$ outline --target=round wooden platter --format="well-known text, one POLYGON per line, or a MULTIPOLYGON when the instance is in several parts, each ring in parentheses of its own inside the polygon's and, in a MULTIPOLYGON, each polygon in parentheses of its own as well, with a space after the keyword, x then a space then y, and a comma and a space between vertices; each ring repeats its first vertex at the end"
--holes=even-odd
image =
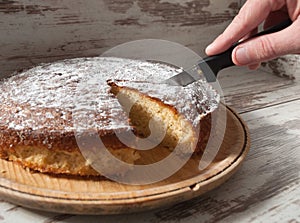
POLYGON ((190 159, 182 169, 170 177, 158 183, 154 183, 149 185, 126 185, 111 181, 104 178, 81 178, 61 176, 53 176, 29 171, 24 169, 18 165, 2 160, 0 162, 0 197, 12 203, 31 208, 54 212, 80 214, 117 214, 134 212, 148 210, 170 205, 187 200, 200 195, 220 185, 230 177, 237 169, 245 158, 250 146, 249 134, 246 126, 237 113, 228 107, 224 107, 227 113, 226 128, 222 143, 214 160, 207 168, 201 171, 199 169, 199 160, 194 157, 190 159))

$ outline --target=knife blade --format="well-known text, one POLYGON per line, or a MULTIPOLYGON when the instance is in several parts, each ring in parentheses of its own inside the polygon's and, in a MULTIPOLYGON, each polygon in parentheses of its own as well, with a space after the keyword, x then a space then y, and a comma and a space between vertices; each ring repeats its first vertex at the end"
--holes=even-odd
POLYGON ((292 20, 288 19, 272 27, 258 33, 254 35, 246 40, 238 42, 234 44, 228 49, 224 52, 217 55, 207 57, 200 61, 196 64, 190 68, 184 70, 178 74, 164 81, 163 83, 174 85, 186 86, 198 80, 203 79, 209 82, 215 82, 217 78, 219 71, 223 69, 228 67, 235 66, 232 60, 232 52, 236 46, 250 39, 280 31, 286 28, 292 24, 292 20))
POLYGON ((204 59, 203 61, 197 63, 197 64, 186 70, 184 70, 176 75, 164 81, 164 83, 171 85, 187 86, 188 85, 192 83, 201 79, 203 79, 207 81, 208 82, 215 82, 216 80, 216 76, 212 71, 210 67, 209 68, 207 64, 204 59))

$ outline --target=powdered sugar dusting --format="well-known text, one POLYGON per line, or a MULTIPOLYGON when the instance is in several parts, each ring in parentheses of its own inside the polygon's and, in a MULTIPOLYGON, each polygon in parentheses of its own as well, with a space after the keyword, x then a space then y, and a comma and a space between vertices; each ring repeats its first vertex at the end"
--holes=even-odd
POLYGON ((64 60, 49 64, 43 64, 13 76, 0 82, 0 109, 1 113, 0 122, 0 126, 5 126, 8 128, 18 130, 27 129, 38 130, 47 129, 51 131, 75 131, 74 122, 85 120, 89 127, 104 130, 115 129, 130 128, 127 118, 121 106, 115 97, 109 91, 110 87, 106 84, 108 79, 128 80, 124 84, 128 85, 154 97, 161 99, 164 103, 172 105, 195 125, 199 122, 201 116, 214 110, 217 106, 219 102, 219 96, 208 84, 201 81, 191 84, 186 87, 172 86, 159 83, 164 80, 178 73, 179 69, 163 64, 146 62, 127 59, 102 57, 94 57, 92 58, 81 58, 64 60))
POLYGON ((189 85, 185 87, 177 86, 171 86, 167 84, 157 82, 141 81, 124 81, 112 80, 119 86, 123 86, 132 88, 137 90, 151 97, 159 99, 163 102, 168 105, 174 106, 177 110, 180 113, 195 126, 197 126, 202 117, 207 114, 211 112, 218 106, 220 99, 219 95, 212 88, 206 81, 200 80, 189 85))

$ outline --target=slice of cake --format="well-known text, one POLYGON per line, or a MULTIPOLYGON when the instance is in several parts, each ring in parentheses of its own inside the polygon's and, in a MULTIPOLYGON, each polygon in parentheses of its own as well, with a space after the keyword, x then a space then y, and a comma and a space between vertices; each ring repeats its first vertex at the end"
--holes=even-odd
MULTIPOLYGON (((111 92, 116 96, 126 112, 130 120, 130 123, 137 137, 145 138, 152 141, 152 146, 159 145, 169 148, 171 150, 180 144, 183 153, 190 153, 194 151, 198 135, 196 130, 193 126, 191 122, 186 119, 184 115, 178 112, 177 109, 170 105, 165 103, 158 98, 152 97, 147 94, 143 93, 135 88, 128 87, 128 85, 146 85, 147 88, 154 89, 161 85, 161 91, 167 92, 162 88, 168 88, 169 86, 157 83, 141 82, 115 81, 109 80, 108 83, 111 87, 111 92)), ((146 141, 143 145, 147 146, 146 141)))

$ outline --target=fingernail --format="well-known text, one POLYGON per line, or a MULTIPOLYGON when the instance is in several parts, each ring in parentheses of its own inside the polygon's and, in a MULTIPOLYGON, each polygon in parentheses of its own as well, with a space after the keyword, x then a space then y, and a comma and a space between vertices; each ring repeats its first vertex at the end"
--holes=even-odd
POLYGON ((250 59, 246 49, 245 47, 239 47, 236 49, 235 56, 235 57, 237 61, 240 65, 246 65, 250 63, 251 63, 251 59, 250 59))
POLYGON ((213 43, 212 43, 207 46, 205 51, 208 52, 210 52, 213 47, 213 43))

